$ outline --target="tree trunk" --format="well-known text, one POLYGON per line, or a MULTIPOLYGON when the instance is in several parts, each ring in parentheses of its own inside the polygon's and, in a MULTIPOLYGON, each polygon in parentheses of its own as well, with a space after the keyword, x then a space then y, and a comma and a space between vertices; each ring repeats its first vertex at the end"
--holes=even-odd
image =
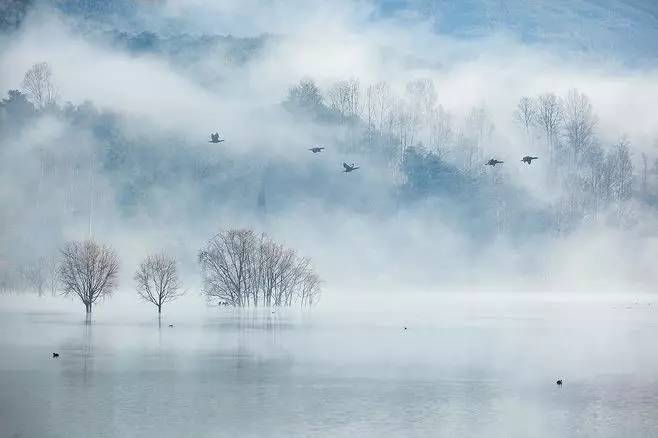
POLYGON ((157 309, 158 307, 158 313, 160 316, 161 312, 161 304, 158 304, 157 309))

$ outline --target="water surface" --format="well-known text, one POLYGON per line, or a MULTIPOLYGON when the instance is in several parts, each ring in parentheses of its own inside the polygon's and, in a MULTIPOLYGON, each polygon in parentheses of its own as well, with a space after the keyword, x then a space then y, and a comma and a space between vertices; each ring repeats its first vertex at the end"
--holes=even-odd
POLYGON ((97 314, 89 325, 80 313, 13 309, 0 311, 0 437, 77 437, 358 436, 560 437, 580 436, 627 437, 658 437, 658 314, 651 299, 577 300, 458 299, 446 298, 425 306, 412 305, 363 310, 296 312, 261 310, 257 312, 214 309, 200 316, 164 317, 161 325, 149 314, 125 316, 97 314), (555 385, 556 378, 565 379, 562 388, 555 385), (55 350, 61 354, 58 360, 50 356, 55 350))

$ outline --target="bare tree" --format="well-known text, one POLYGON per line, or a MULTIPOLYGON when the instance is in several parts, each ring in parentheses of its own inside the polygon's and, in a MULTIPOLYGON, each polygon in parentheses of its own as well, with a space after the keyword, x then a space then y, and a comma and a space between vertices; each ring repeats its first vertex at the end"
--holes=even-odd
POLYGON ((255 233, 250 230, 229 230, 218 234, 209 240, 207 245, 199 254, 199 262, 202 268, 203 284, 203 290, 206 296, 215 298, 235 306, 249 306, 247 286, 249 269, 249 258, 253 253, 253 248, 257 240, 255 233))
POLYGON ((358 79, 352 78, 335 82, 329 89, 327 93, 327 100, 330 107, 339 114, 343 123, 349 120, 359 117, 362 109, 360 99, 360 84, 358 79))
POLYGON ((24 91, 31 99, 37 108, 43 108, 56 102, 58 97, 57 91, 52 81, 52 72, 49 64, 45 62, 41 62, 33 65, 26 73, 23 80, 22 85, 24 91))
POLYGON ((537 106, 535 102, 531 97, 523 96, 518 103, 515 116, 523 128, 526 135, 526 140, 531 141, 531 130, 537 120, 537 106))
POLYGON ((417 133, 426 133, 426 144, 429 144, 430 133, 428 128, 430 124, 434 110, 436 109, 437 99, 437 93, 432 79, 417 79, 406 84, 406 95, 408 102, 409 113, 411 132, 410 130, 411 137, 409 143, 414 144, 417 133))
POLYGON ((297 256, 296 252, 273 241, 265 235, 257 235, 251 230, 227 230, 213 237, 199 253, 199 261, 202 270, 203 292, 209 299, 239 307, 258 306, 291 306, 297 302, 303 305, 313 305, 318 301, 320 294, 320 281, 313 269, 310 260, 297 256))
POLYGON ((180 290, 179 281, 175 258, 162 253, 147 256, 139 265, 134 277, 137 293, 144 300, 153 304, 157 307, 158 314, 161 314, 163 305, 172 301, 184 294, 180 290))
POLYGON ((587 96, 573 89, 568 92, 567 98, 564 101, 563 109, 564 129, 567 145, 569 148, 569 163, 572 168, 576 166, 579 160, 594 139, 594 129, 596 125, 596 118, 593 113, 592 106, 587 96))
POLYGON ((355 141, 355 130, 357 126, 356 122, 361 119, 362 109, 360 85, 359 80, 354 78, 349 79, 336 82, 331 86, 327 92, 327 100, 330 107, 340 118, 340 122, 345 128, 346 143, 351 150, 356 146, 355 141))
POLYGON ((453 136, 453 132, 451 115, 444 109, 442 105, 438 105, 431 114, 430 129, 430 139, 429 143, 430 149, 437 153, 438 157, 443 157, 449 149, 453 136))
POLYGON ((59 268, 59 275, 60 283, 64 295, 75 295, 82 301, 88 314, 92 312, 92 306, 100 300, 111 295, 117 287, 117 281, 119 265, 118 257, 114 251, 110 248, 90 240, 84 241, 73 241, 66 243, 61 252, 61 262, 59 268))
POLYGON ((387 82, 380 82, 373 85, 373 95, 374 117, 377 128, 381 135, 386 129, 390 119, 389 115, 391 110, 392 98, 390 87, 387 82))
POLYGON ((41 257, 31 262, 27 263, 21 268, 21 272, 25 286, 36 291, 39 296, 43 296, 48 282, 46 267, 46 262, 45 258, 41 257))
POLYGON ((607 157, 607 164, 609 175, 609 190, 610 198, 616 205, 616 211, 618 220, 622 220, 625 213, 625 207, 626 201, 630 199, 632 195, 633 169, 632 159, 631 161, 630 143, 626 137, 622 137, 610 152, 607 157))
POLYGON ((563 117, 563 113, 562 104, 559 98, 553 93, 549 93, 539 96, 537 102, 537 122, 544 132, 547 144, 547 150, 551 159, 554 159, 554 148, 556 147, 557 137, 563 117))
POLYGON ((465 132, 462 133, 461 143, 464 148, 463 155, 464 170, 470 173, 482 171, 482 163, 484 159, 484 146, 490 138, 494 130, 494 126, 491 121, 486 108, 482 106, 478 106, 473 108, 467 117, 465 132))

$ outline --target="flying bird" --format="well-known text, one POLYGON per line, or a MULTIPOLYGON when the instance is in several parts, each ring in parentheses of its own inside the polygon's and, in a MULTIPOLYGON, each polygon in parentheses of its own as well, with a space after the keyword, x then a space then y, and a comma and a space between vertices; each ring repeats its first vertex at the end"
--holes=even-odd
POLYGON ((524 156, 521 161, 528 164, 529 165, 531 164, 532 160, 534 160, 538 159, 538 157, 526 156, 524 156))
POLYGON ((343 164, 344 170, 345 173, 349 173, 355 170, 359 169, 359 167, 355 167, 355 164, 353 163, 350 165, 344 162, 343 164))
POLYGON ((325 149, 324 147, 317 146, 315 147, 308 149, 314 153, 318 153, 325 149))
POLYGON ((215 132, 217 133, 211 133, 210 136, 211 140, 208 142, 213 143, 219 143, 224 141, 224 140, 219 138, 219 133, 215 132))
POLYGON ((501 164, 505 162, 501 161, 493 158, 486 162, 485 165, 496 166, 497 164, 501 164))

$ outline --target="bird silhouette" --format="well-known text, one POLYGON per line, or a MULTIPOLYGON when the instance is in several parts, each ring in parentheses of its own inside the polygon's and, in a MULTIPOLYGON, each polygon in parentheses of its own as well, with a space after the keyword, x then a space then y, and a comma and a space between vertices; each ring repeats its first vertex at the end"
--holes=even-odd
POLYGON ((344 162, 343 163, 344 171, 345 173, 349 173, 355 170, 359 169, 359 167, 356 167, 354 163, 353 163, 350 165, 344 162))
POLYGON ((527 163, 529 165, 531 164, 532 160, 534 160, 538 159, 538 157, 526 156, 524 156, 521 161, 527 163))
POLYGON ((493 158, 486 162, 485 165, 496 166, 497 164, 501 164, 505 162, 501 161, 493 158))
POLYGON ((58 358, 59 357, 59 353, 54 353, 56 352, 52 353, 52 357, 54 358, 58 358))
POLYGON ((213 143, 219 143, 224 141, 224 140, 219 138, 219 133, 215 132, 217 133, 212 133, 210 134, 211 140, 208 142, 213 143))
POLYGON ((308 149, 314 153, 318 153, 325 149, 324 147, 317 146, 315 147, 308 149))
POLYGON ((563 382, 562 379, 560 379, 556 381, 556 384, 559 386, 561 386, 563 382))

